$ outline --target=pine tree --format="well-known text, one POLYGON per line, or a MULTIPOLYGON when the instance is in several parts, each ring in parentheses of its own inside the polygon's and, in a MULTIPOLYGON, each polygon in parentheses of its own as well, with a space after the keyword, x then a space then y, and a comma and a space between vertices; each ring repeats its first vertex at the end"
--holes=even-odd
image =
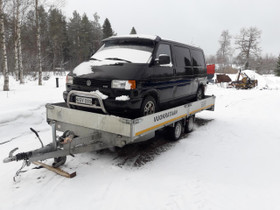
POLYGON ((77 11, 73 11, 73 16, 68 24, 68 35, 70 44, 69 49, 70 47, 70 58, 71 56, 70 63, 70 67, 74 67, 76 66, 83 61, 81 49, 81 20, 82 20, 80 15, 77 11))
POLYGON ((88 60, 90 55, 92 54, 93 50, 93 46, 94 42, 93 38, 94 34, 93 29, 93 25, 89 20, 86 14, 84 14, 81 21, 81 49, 83 62, 84 60, 88 60))
POLYGON ((276 67, 275 72, 276 76, 280 76, 280 55, 279 55, 276 67))
POLYGON ((132 27, 130 34, 132 35, 133 34, 137 34, 137 33, 134 27, 132 27))
POLYGON ((110 37, 114 35, 114 31, 113 31, 109 20, 107 19, 109 18, 106 18, 102 27, 103 35, 103 39, 110 37))
POLYGON ((51 9, 49 13, 49 33, 51 50, 51 54, 53 59, 52 61, 53 65, 52 64, 53 68, 54 69, 58 67, 63 67, 64 64, 67 56, 64 54, 69 50, 64 48, 68 48, 67 44, 68 40, 68 39, 66 31, 66 23, 65 18, 60 10, 56 9, 51 9))
POLYGON ((102 28, 99 22, 100 16, 96 13, 92 16, 94 17, 94 21, 92 22, 93 26, 93 51, 94 51, 98 50, 101 45, 102 36, 103 36, 102 28))

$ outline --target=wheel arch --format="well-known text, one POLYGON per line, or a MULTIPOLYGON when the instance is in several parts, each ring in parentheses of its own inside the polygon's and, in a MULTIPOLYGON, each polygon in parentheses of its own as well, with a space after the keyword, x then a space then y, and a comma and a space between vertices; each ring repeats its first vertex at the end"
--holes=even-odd
POLYGON ((146 92, 143 94, 143 101, 146 97, 151 96, 155 99, 155 100, 158 105, 159 105, 160 100, 159 95, 159 93, 155 90, 150 90, 146 92))

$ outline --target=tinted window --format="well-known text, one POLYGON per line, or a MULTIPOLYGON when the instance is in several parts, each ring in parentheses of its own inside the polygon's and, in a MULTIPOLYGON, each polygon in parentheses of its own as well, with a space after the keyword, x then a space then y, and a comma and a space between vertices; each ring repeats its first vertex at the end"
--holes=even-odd
POLYGON ((174 46, 174 50, 176 59, 177 67, 180 67, 191 66, 191 62, 190 59, 191 61, 190 50, 188 48, 178 47, 179 46, 174 46))
POLYGON ((160 44, 157 50, 156 57, 157 58, 160 56, 158 55, 164 54, 168 55, 170 58, 171 61, 171 53, 170 46, 166 44, 160 44))
POLYGON ((105 48, 129 48, 139 50, 147 51, 152 52, 154 48, 154 43, 152 40, 138 39, 140 40, 128 39, 129 40, 123 39, 115 39, 111 40, 105 41, 104 46, 100 49, 105 48))
POLYGON ((191 52, 193 64, 193 66, 205 66, 204 56, 203 55, 202 51, 196 50, 192 50, 191 52))

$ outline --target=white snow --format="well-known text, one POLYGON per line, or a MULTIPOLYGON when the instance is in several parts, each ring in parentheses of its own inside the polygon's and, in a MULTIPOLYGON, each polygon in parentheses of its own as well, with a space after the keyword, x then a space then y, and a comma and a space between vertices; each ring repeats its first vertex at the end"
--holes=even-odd
POLYGON ((98 90, 94 91, 91 91, 91 93, 95 93, 96 94, 104 100, 108 98, 108 96, 102 93, 98 90))
POLYGON ((126 61, 133 63, 147 63, 150 61, 152 53, 147 51, 128 48, 116 47, 109 47, 107 48, 99 51, 95 53, 92 57, 92 59, 97 59, 95 60, 91 60, 83 62, 76 67, 74 68, 73 73, 74 73, 78 76, 86 74, 94 73, 93 67, 96 66, 113 65, 119 63, 127 63, 126 61), (125 59, 123 60, 113 60, 115 59, 125 59))
MULTIPOLYGON (((7 210, 27 209, 31 210, 70 209, 116 209, 129 210, 133 209, 158 210, 164 209, 217 210, 262 210, 266 209, 273 210, 280 209, 279 197, 280 193, 280 135, 279 131, 280 119, 279 109, 280 105, 280 78, 272 76, 261 76, 267 89, 240 90, 223 88, 216 85, 209 85, 206 94, 216 94, 216 104, 214 112, 206 111, 196 114, 198 118, 209 121, 206 125, 198 127, 185 138, 176 143, 167 151, 156 156, 154 160, 139 168, 127 165, 120 167, 115 164, 114 155, 95 153, 97 152, 86 153, 69 157, 63 169, 70 172, 77 171, 77 176, 72 179, 67 179, 44 169, 31 169, 35 166, 26 167, 27 172, 21 174, 15 184, 12 178, 21 165, 20 161, 7 164, 1 162, 13 148, 19 147, 19 152, 31 150, 40 147, 40 143, 29 129, 31 127, 38 131, 45 145, 51 141, 51 128, 45 121, 45 104, 55 102, 63 101, 62 93, 64 89, 64 77, 60 77, 60 88, 55 88, 55 79, 53 75, 42 87, 37 86, 37 81, 28 81, 23 85, 19 85, 11 78, 11 92, 2 92, 3 77, 0 77, 0 150, 0 209, 7 210), (5 144, 1 143, 11 140, 5 144)), ((46 164, 51 164, 53 160, 46 160, 46 164)))
POLYGON ((115 100, 118 101, 126 101, 130 100, 130 97, 126 95, 121 95, 123 96, 116 97, 115 100))
MULTIPOLYGON (((108 47, 95 53, 92 57, 93 58, 95 58, 99 60, 105 60, 108 58, 117 58, 124 59, 133 63, 148 63, 149 60, 152 54, 152 53, 147 51, 129 48, 124 47, 120 46, 116 46, 118 47, 108 47)), ((115 63, 121 61, 114 61, 115 63)))
POLYGON ((156 35, 152 35, 138 34, 133 34, 131 35, 123 35, 113 36, 109 38, 111 39, 126 38, 136 38, 147 39, 154 40, 158 37, 156 35))
POLYGON ((96 66, 113 65, 117 63, 125 63, 125 61, 107 60, 91 60, 83 62, 76 67, 74 68, 73 73, 79 76, 86 74, 94 73, 94 70, 92 69, 95 65, 96 66))

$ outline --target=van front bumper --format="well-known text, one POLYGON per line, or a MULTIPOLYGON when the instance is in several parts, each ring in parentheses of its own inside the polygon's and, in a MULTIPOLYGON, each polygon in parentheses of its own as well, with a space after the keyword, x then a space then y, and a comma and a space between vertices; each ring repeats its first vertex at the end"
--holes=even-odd
MULTIPOLYGON (((125 110, 140 110, 142 103, 143 98, 131 98, 128 100, 116 100, 116 98, 108 98, 103 100, 104 105, 106 110, 110 112, 111 111, 121 112, 125 110)), ((67 101, 68 91, 64 91, 63 93, 63 97, 66 103, 67 101)))

